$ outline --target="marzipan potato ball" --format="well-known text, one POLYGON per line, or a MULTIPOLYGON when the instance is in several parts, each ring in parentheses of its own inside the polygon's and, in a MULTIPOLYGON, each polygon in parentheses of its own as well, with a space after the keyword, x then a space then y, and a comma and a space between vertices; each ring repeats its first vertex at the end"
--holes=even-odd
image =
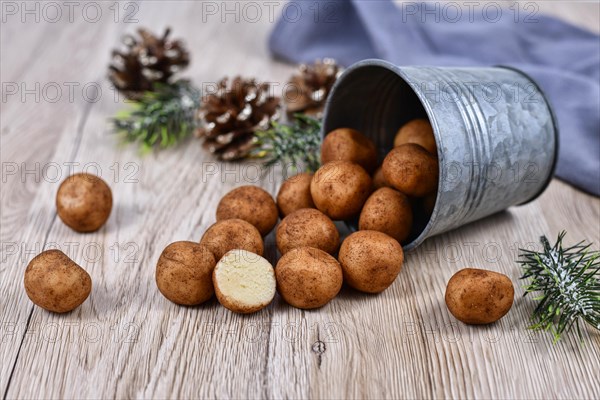
POLYGON ((233 249, 243 249, 262 256, 264 249, 264 245, 262 237, 259 231, 252 224, 240 219, 226 219, 213 224, 204 234, 200 240, 200 244, 205 246, 211 250, 216 260, 220 260, 224 254, 233 249))
POLYGON ((449 310, 455 318, 467 324, 487 324, 495 322, 504 316, 512 307, 514 295, 514 287, 509 277, 501 273, 480 269, 465 268, 459 271, 451 277, 447 285, 445 296, 445 300, 449 310))
POLYGON ((384 187, 374 192, 367 200, 361 212, 359 220, 359 230, 372 230, 382 232, 390 236, 401 243, 409 237, 413 222, 413 214, 410 202, 405 195, 393 189, 384 187))
POLYGON ((111 190, 107 184, 99 177, 86 173, 78 173, 68 177, 61 183, 56 196, 56 204, 58 216, 69 227, 78 232, 92 232, 97 230, 104 225, 110 215, 112 207, 112 195, 111 190))
POLYGON ((354 163, 343 161, 333 161, 322 166, 315 174, 311 182, 311 194, 314 202, 317 208, 333 220, 345 220, 358 214, 371 191, 372 187, 372 182, 370 177, 362 167, 354 163))
POLYGON ((374 173, 372 178, 373 182, 373 187, 374 189, 378 189, 383 187, 387 187, 391 186, 387 183, 383 174, 383 170, 381 166, 379 167, 378 167, 374 173))
POLYGON ((185 241, 180 241, 169 244, 163 251, 157 263, 155 279, 159 290, 168 300, 181 305, 195 305, 200 304, 210 299, 214 293, 212 278, 212 273, 216 263, 214 256, 208 248, 195 242, 185 241))
POLYGON ((279 261, 275 269, 277 284, 277 290, 284 300, 294 307, 302 309, 310 309, 322 307, 335 297, 341 289, 343 278, 341 267, 336 259, 324 251, 309 247, 300 247, 287 252, 279 261))
POLYGON ((346 161, 355 163, 360 165, 369 173, 373 172, 377 166, 377 152, 374 143, 364 135, 356 130, 348 128, 339 128, 329 133, 324 137, 321 149, 321 163, 325 164, 332 161, 346 161))
POLYGON ((92 281, 89 274, 60 250, 47 250, 34 257, 27 266, 24 277, 24 284, 27 295, 33 303, 49 311, 63 313, 71 311, 83 303, 88 297, 92 288, 92 281))
POLYGON ((414 119, 402 126, 398 131, 394 140, 394 147, 396 147, 408 143, 412 143, 420 145, 431 154, 437 157, 437 150, 435 138, 431 124, 425 119, 414 119))
POLYGON ((379 293, 389 287, 397 277, 403 265, 403 251, 398 241, 380 231, 356 231, 343 241, 340 249, 338 258, 343 270, 344 278, 349 285, 358 290, 369 293, 379 293))
POLYGON ((388 153, 383 162, 383 171, 385 179, 391 186, 403 193, 410 196, 421 197, 431 193, 437 189, 439 173, 437 158, 433 156, 422 147, 415 144, 406 144, 396 147, 388 153))
POLYGON ((276 233, 276 241, 279 251, 284 254, 293 249, 299 247, 312 247, 320 249, 330 254, 334 254, 337 250, 339 246, 339 234, 335 225, 331 219, 321 212, 315 209, 306 208, 295 211, 284 218, 277 228, 276 233))
POLYGON ((234 249, 225 254, 217 264, 213 273, 213 281, 217 298, 224 307, 234 312, 245 314, 255 312, 267 306, 273 300, 276 290, 275 273, 271 264, 265 259, 253 253, 244 250, 234 249))
POLYGON ((217 221, 236 218, 244 220, 255 226, 263 236, 267 235, 276 225, 278 218, 278 210, 274 200, 268 192, 256 186, 240 186, 229 192, 222 198, 217 207, 216 216, 217 221))
POLYGON ((297 210, 305 208, 315 208, 310 191, 310 185, 313 175, 309 173, 301 173, 289 178, 282 184, 277 196, 277 204, 282 218, 297 210))

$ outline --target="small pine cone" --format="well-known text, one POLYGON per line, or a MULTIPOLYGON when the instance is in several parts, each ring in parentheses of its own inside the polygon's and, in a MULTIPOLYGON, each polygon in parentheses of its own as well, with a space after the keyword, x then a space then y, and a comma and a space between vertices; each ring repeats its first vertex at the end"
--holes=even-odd
POLYGON ((236 160, 246 157, 254 145, 254 133, 259 130, 267 129, 271 121, 278 119, 280 99, 269 93, 270 84, 266 83, 258 83, 253 79, 244 79, 238 76, 230 82, 226 77, 219 82, 216 92, 203 96, 198 113, 199 127, 196 132, 197 136, 204 138, 203 146, 223 160, 236 160))
POLYGON ((302 64, 296 74, 292 76, 286 87, 284 97, 288 115, 291 116, 295 113, 302 113, 321 118, 327 97, 334 83, 344 70, 332 59, 326 58, 318 61, 311 65, 302 64))
POLYGON ((129 99, 139 99, 144 92, 155 89, 155 83, 168 83, 172 76, 189 65, 190 59, 189 54, 181 40, 169 40, 170 28, 167 28, 160 39, 144 29, 138 29, 139 39, 130 34, 123 37, 123 42, 126 46, 125 51, 113 50, 112 55, 113 59, 109 69, 109 78, 115 87, 129 99))

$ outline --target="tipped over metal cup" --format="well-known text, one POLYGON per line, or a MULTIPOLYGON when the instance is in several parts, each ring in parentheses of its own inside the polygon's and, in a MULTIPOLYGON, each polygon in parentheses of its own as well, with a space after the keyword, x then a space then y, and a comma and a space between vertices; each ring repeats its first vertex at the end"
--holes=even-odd
MULTIPOLYGON (((538 197, 548 185, 553 175, 558 151, 558 130, 556 120, 547 100, 535 82, 523 72, 507 67, 471 68, 401 67, 382 60, 364 60, 349 67, 336 82, 328 98, 324 115, 322 135, 342 127, 349 127, 360 131, 374 141, 381 161, 392 148, 395 134, 402 125, 415 118, 428 118, 432 126, 437 145, 439 165, 439 180, 436 203, 430 217, 417 217, 413 231, 404 247, 405 251, 413 249, 429 237, 442 233, 506 209, 511 206, 524 204, 538 197)), ((347 223, 352 230, 357 228, 356 221, 347 223)))

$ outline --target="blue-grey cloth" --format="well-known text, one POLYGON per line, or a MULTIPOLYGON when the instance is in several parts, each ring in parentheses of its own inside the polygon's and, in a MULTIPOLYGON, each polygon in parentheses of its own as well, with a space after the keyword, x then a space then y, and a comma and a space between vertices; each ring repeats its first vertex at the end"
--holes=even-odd
POLYGON ((485 65, 510 65, 522 70, 534 78, 548 97, 557 117, 560 132, 559 153, 556 176, 596 196, 600 196, 600 36, 536 12, 535 8, 521 4, 518 14, 515 9, 504 8, 499 12, 495 6, 486 7, 484 2, 458 13, 456 7, 446 6, 444 2, 426 3, 406 3, 400 6, 388 1, 345 0, 295 1, 287 4, 269 39, 269 46, 274 56, 293 62, 311 62, 318 58, 331 57, 346 66, 365 58, 381 58, 399 65, 474 66, 485 65))

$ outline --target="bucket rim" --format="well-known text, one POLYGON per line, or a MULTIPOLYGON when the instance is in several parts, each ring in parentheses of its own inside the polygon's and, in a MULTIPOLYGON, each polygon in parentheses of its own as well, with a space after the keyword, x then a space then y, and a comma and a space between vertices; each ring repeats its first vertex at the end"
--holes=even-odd
MULTIPOLYGON (((336 81, 330 92, 329 97, 324 110, 324 116, 329 115, 330 105, 334 102, 330 101, 332 97, 350 74, 356 70, 366 67, 380 67, 388 70, 394 73, 408 85, 418 98, 422 105, 432 126, 437 142, 437 133, 440 129, 432 116, 433 112, 429 103, 420 92, 416 90, 409 78, 402 70, 403 67, 382 59, 366 59, 357 62, 348 67, 336 81)), ((404 251, 409 251, 414 249, 424 242, 427 238, 430 231, 434 225, 433 221, 438 214, 437 199, 436 197, 436 203, 429 219, 426 225, 416 238, 402 246, 404 251)), ((357 230, 357 226, 350 221, 345 221, 345 224, 352 230, 357 230)), ((324 138, 325 134, 325 119, 322 124, 321 137, 324 138)), ((442 178, 438 183, 437 193, 439 193, 442 183, 442 178)), ((438 161, 443 155, 438 147, 438 161)), ((441 162, 439 162, 439 172, 442 173, 441 162)), ((420 67, 418 66, 409 66, 412 67, 420 67)))

